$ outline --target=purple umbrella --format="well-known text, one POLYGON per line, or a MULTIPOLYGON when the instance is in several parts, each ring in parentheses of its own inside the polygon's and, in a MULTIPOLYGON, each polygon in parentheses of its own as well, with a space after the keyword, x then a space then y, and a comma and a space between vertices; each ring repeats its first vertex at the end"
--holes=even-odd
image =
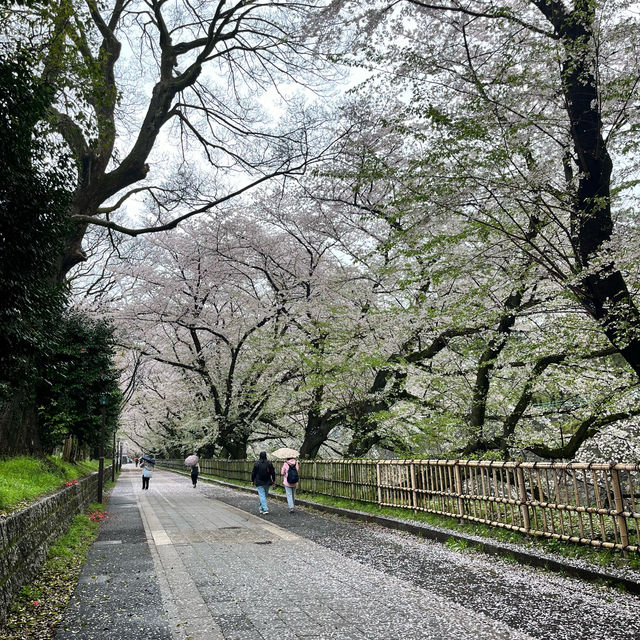
POLYGON ((191 455, 186 458, 184 462, 185 466, 187 466, 192 467, 197 465, 199 460, 198 456, 196 455, 191 455))

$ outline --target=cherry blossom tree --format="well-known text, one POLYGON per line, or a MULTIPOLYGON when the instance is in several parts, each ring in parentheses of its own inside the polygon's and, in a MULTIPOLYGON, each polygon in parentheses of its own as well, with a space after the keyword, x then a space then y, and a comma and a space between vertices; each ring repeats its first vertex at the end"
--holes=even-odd
POLYGON ((286 97, 277 87, 316 87, 331 74, 318 36, 306 27, 320 3, 314 1, 252 2, 243 1, 202 3, 124 0, 97 3, 89 0, 57 4, 41 3, 3 7, 3 17, 17 37, 49 43, 38 65, 43 79, 58 88, 58 99, 51 119, 74 156, 77 170, 75 192, 68 216, 73 224, 60 265, 60 276, 86 258, 81 244, 89 225, 96 224, 116 232, 134 235, 173 228, 186 218, 215 208, 246 190, 274 176, 302 171, 314 148, 313 132, 307 128, 303 111, 276 120, 260 106, 260 98, 268 93, 276 102, 286 97), (157 218, 150 225, 132 226, 121 213, 130 199, 145 193, 157 205, 157 218), (208 178, 189 181, 195 161, 208 164, 208 178), (171 173, 162 170, 168 161, 172 163, 171 173))
MULTIPOLYGON (((548 458, 572 458, 600 432, 624 434, 638 412, 636 393, 640 363, 636 295, 639 267, 633 211, 636 179, 637 42, 625 38, 638 19, 626 2, 502 1, 359 3, 344 0, 327 4, 327 42, 345 35, 331 30, 335 17, 361 15, 346 26, 371 74, 354 99, 343 106, 332 139, 350 131, 338 152, 311 175, 282 181, 250 199, 209 217, 208 181, 190 168, 171 177, 153 196, 147 229, 173 224, 184 206, 207 219, 149 243, 144 259, 123 269, 110 295, 121 295, 130 342, 138 345, 154 372, 154 417, 147 424, 171 451, 198 445, 239 458, 254 444, 298 444, 303 455, 365 455, 374 447, 390 448, 399 454, 478 455, 534 454, 548 458), (161 380, 165 369, 180 393, 170 393, 161 380)), ((136 425, 146 400, 137 395, 136 425)))
MULTIPOLYGON (((637 41, 627 36, 637 25, 637 16, 629 3, 532 1, 514 2, 425 2, 371 3, 335 2, 333 8, 361 9, 351 29, 362 27, 358 63, 368 66, 372 74, 363 91, 381 109, 391 104, 384 117, 387 127, 406 138, 401 147, 406 156, 405 166, 391 165, 381 153, 368 163, 349 198, 354 205, 396 225, 400 199, 405 210, 422 206, 434 218, 467 220, 467 229, 479 236, 498 233, 524 261, 538 266, 544 274, 544 285, 532 283, 549 300, 550 292, 565 299, 564 319, 575 331, 565 336, 579 348, 573 353, 580 363, 599 361, 590 380, 599 380, 596 372, 602 364, 604 380, 618 379, 623 384, 615 387, 624 410, 620 412, 593 403, 594 415, 576 416, 564 445, 536 447, 537 454, 571 457, 584 439, 610 421, 627 420, 637 412, 630 389, 636 382, 616 359, 597 360, 613 350, 621 355, 637 379, 638 370, 636 289, 638 264, 632 211, 635 204, 637 102, 638 60, 637 41), (385 174, 405 196, 392 195, 397 207, 370 207, 363 195, 375 175, 385 174), (594 322, 572 322, 576 302, 594 322)), ((557 351, 531 353, 523 388, 503 426, 503 434, 514 434, 513 425, 524 418, 521 409, 533 400, 546 375, 570 365, 567 347, 556 344, 557 351)), ((474 385, 476 396, 469 418, 480 428, 490 370, 496 366, 496 348, 504 349, 502 343, 489 340, 484 371, 476 370, 474 385)), ((517 277, 502 299, 513 302, 524 283, 517 277)), ((600 397, 597 383, 588 390, 586 371, 580 385, 587 396, 600 397)), ((509 333, 521 330, 516 322, 509 333)))
MULTIPOLYGON (((366 130, 342 165, 332 165, 324 191, 314 184, 313 193, 324 202, 341 206, 356 219, 377 221, 377 238, 385 237, 379 226, 382 221, 393 235, 378 245, 380 255, 397 254, 392 271, 402 278, 407 310, 397 304, 394 315, 396 336, 406 329, 400 349, 378 364, 373 390, 381 410, 410 401, 431 419, 456 425, 457 439, 449 439, 450 447, 466 455, 479 451, 529 447, 544 457, 572 457, 585 439, 595 434, 600 426, 635 416, 634 377, 610 355, 617 350, 606 343, 604 334, 575 300, 567 297, 564 289, 527 251, 515 250, 500 229, 492 230, 469 216, 455 216, 435 198, 417 197, 424 187, 419 162, 412 159, 430 151, 415 135, 409 143, 381 118, 366 130), (543 398, 558 394, 566 400, 542 412, 543 398), (558 440, 558 446, 535 444, 540 438, 558 440), (572 392, 561 391, 561 380, 572 392), (580 375, 570 375, 571 367, 580 375)), ((532 227, 530 239, 539 233, 532 227)))

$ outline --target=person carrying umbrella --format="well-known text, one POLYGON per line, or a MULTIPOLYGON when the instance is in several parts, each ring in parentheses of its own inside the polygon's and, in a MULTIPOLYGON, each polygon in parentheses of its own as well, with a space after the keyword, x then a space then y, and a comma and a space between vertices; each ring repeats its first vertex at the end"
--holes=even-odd
POLYGON ((191 467, 191 470, 190 474, 193 488, 196 488, 197 482, 198 477, 200 469, 199 464, 199 458, 196 454, 189 456, 185 459, 185 465, 191 467))
POLYGON ((276 478, 275 474, 275 470, 272 463, 268 461, 266 452, 262 451, 259 455, 259 460, 256 461, 253 468, 251 478, 252 482, 257 488, 259 499, 259 511, 260 515, 269 513, 267 502, 267 498, 270 486, 275 483, 276 478))
POLYGON ((294 503, 296 487, 299 481, 299 465, 295 458, 296 457, 289 457, 284 463, 281 470, 281 474, 283 477, 283 483, 285 490, 290 513, 294 513, 294 503))
POLYGON ((152 476, 152 471, 155 460, 147 456, 143 456, 140 460, 140 465, 142 468, 142 490, 149 490, 149 481, 152 476))

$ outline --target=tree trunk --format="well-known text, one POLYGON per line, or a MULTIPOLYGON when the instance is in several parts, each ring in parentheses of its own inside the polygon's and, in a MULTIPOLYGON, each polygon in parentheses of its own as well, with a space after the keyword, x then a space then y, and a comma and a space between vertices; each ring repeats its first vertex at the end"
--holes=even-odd
POLYGON ((37 414, 35 402, 31 395, 24 394, 19 396, 15 396, 0 407, 0 455, 41 455, 42 449, 39 436, 37 414))
POLYGON ((611 343, 640 378, 640 313, 630 294, 623 276, 612 261, 606 261, 594 271, 593 266, 611 238, 614 225, 611 212, 611 178, 613 166, 603 134, 601 107, 595 63, 597 59, 595 27, 595 2, 581 2, 572 12, 557 0, 534 0, 536 5, 553 26, 564 47, 564 59, 562 67, 562 83, 575 159, 579 170, 571 221, 575 254, 578 268, 584 273, 579 283, 572 289, 581 304, 600 325, 611 343))

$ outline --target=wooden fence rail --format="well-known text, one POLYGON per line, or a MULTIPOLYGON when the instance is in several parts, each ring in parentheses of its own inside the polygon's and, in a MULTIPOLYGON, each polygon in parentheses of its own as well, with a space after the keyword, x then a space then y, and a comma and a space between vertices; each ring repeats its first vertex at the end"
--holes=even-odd
MULTIPOLYGON (((509 462, 446 460, 304 460, 300 462, 300 492, 340 498, 443 515, 513 530, 532 535, 622 551, 640 552, 640 465, 534 462, 509 462)), ((201 474, 233 481, 249 481, 253 460, 200 460, 201 474)), ((179 469, 184 467, 182 460, 158 461, 160 465, 179 469)))

